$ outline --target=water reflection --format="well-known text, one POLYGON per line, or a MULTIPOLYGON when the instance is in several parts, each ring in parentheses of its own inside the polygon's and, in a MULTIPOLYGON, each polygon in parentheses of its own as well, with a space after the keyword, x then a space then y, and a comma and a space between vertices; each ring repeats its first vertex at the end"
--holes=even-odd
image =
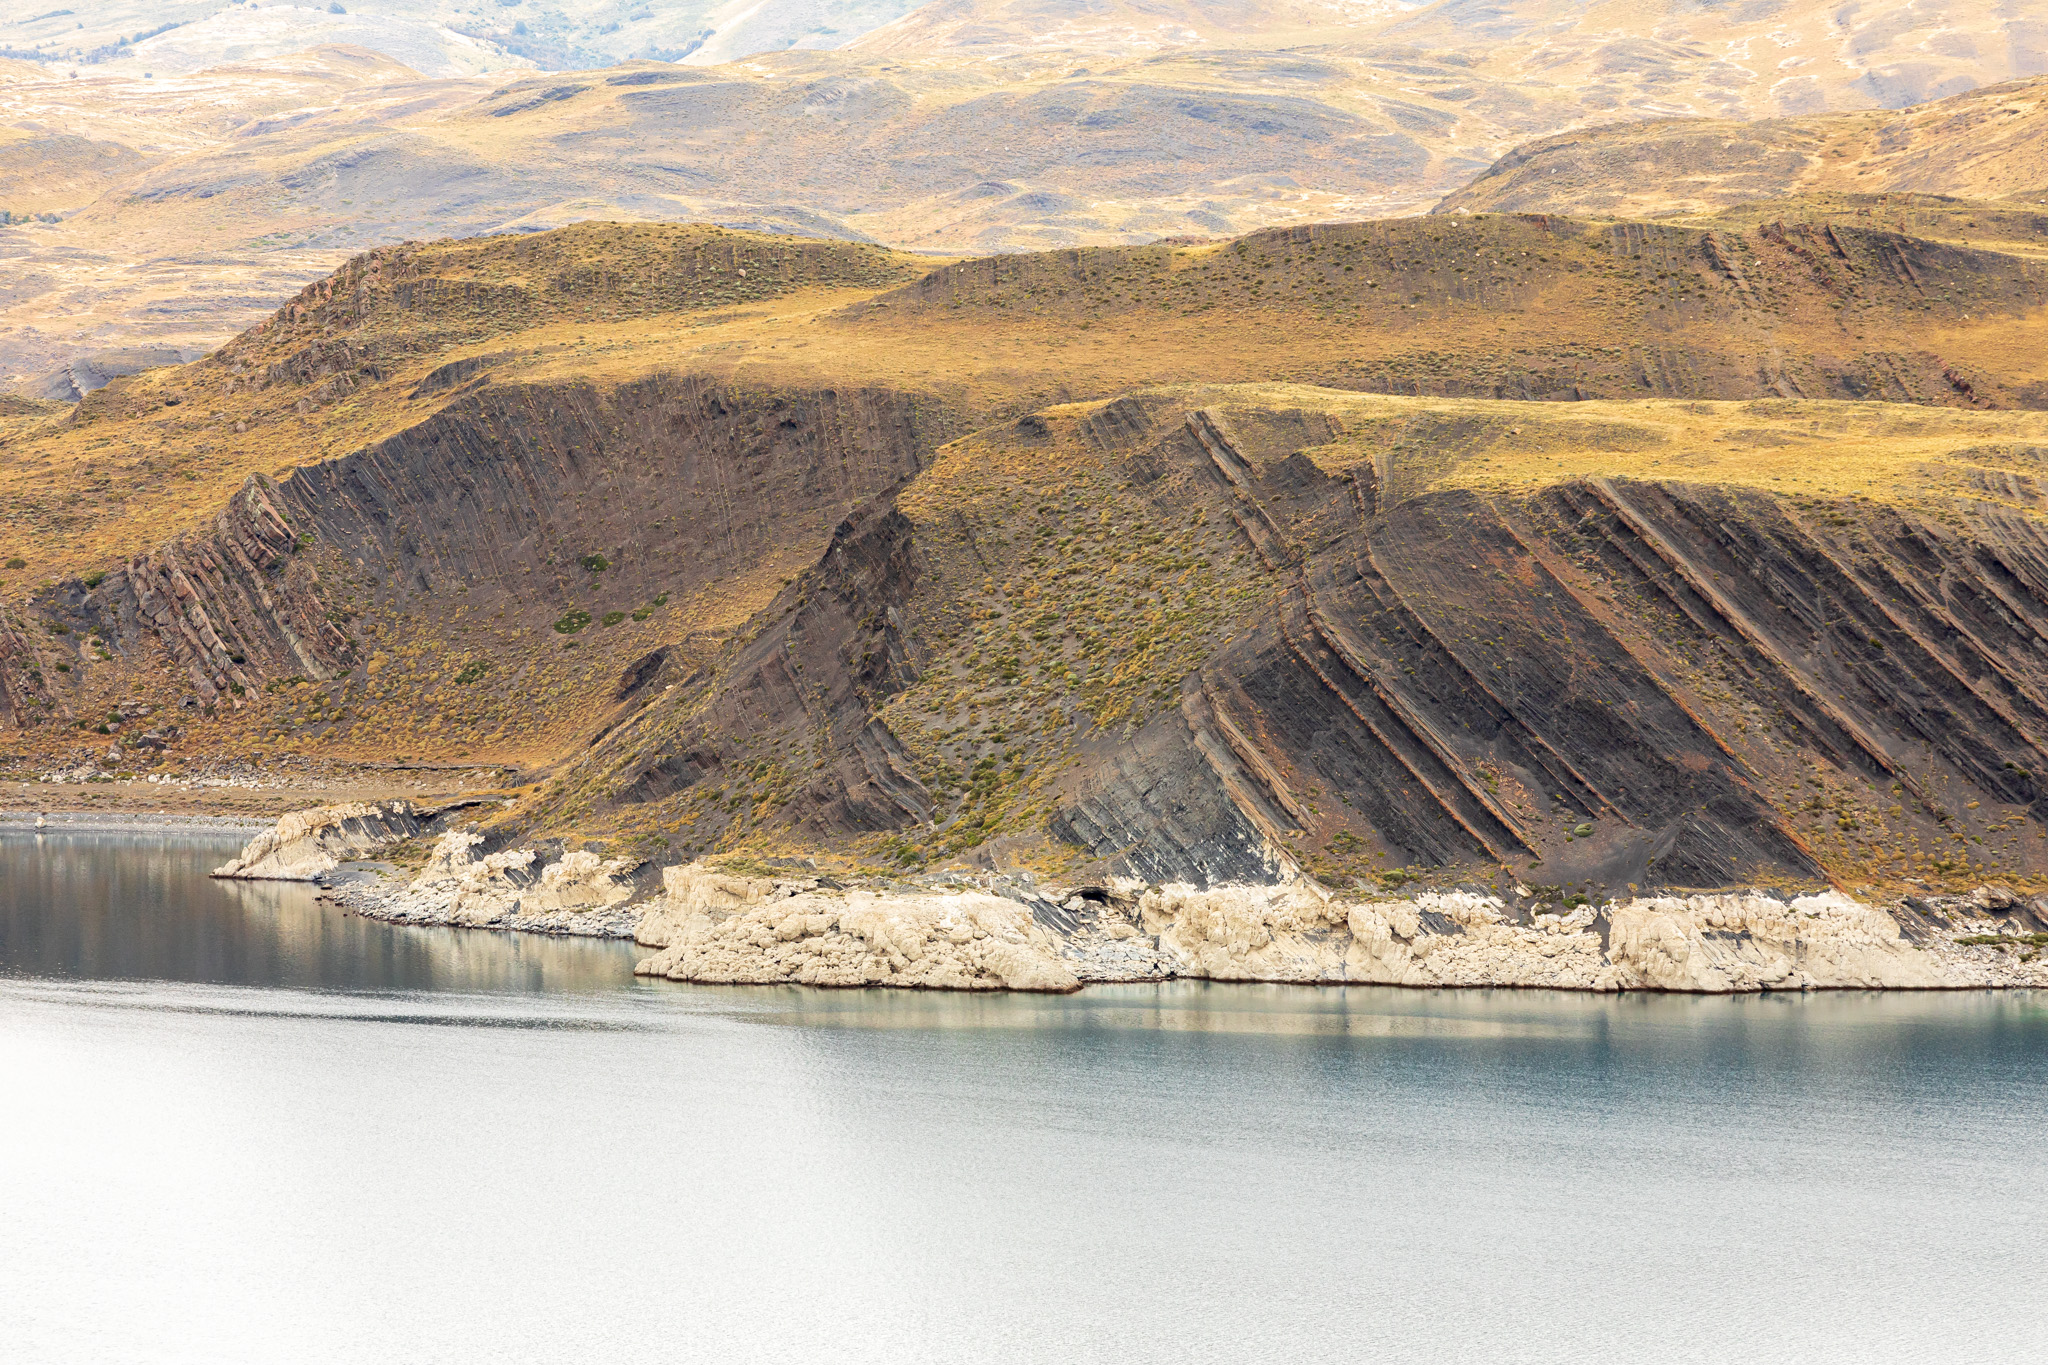
POLYGON ((319 990, 585 992, 630 985, 634 951, 624 943, 390 925, 350 915, 317 900, 315 888, 304 884, 214 881, 205 874, 240 849, 241 836, 9 833, 0 836, 0 971, 22 975, 100 980, 147 979, 319 990))

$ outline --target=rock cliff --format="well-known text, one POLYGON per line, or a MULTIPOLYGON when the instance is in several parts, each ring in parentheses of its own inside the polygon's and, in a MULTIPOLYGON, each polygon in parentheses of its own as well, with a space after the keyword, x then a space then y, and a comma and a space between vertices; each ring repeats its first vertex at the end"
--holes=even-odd
MULTIPOLYGON (((1940 505, 1807 495, 1760 473, 1733 484, 1607 474, 1520 483, 1495 476, 1522 419, 1474 414, 1458 432, 1419 430, 1382 401, 1288 390, 1299 406, 1144 394, 1052 412, 953 446, 915 482, 846 519, 817 563, 782 592, 738 645, 604 735, 537 818, 592 801, 686 855, 785 839, 810 848, 856 846, 916 869, 1028 841, 1080 873, 1200 886, 1309 876, 1337 889, 1525 881, 1608 898, 1762 883, 1802 891, 1861 881, 2048 875, 2035 804, 2048 753, 2048 677, 2035 644, 2048 630, 2048 546, 2030 509, 2032 445, 1965 444, 1904 474, 1980 491, 1940 505), (1412 442, 1437 452, 1421 469, 1403 464, 1412 442)), ((1668 430, 1613 435, 1645 474, 1679 454, 1668 430)), ((1711 409, 1708 441, 1767 411, 1711 409)))

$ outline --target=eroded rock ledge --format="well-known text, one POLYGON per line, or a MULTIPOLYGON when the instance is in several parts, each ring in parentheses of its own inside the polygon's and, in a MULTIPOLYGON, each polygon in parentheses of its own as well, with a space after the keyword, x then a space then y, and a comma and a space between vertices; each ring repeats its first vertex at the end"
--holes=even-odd
POLYGON ((389 892, 361 885, 346 885, 338 889, 337 899, 367 917, 400 923, 621 938, 631 936, 646 907, 627 905, 637 890, 631 876, 638 862, 629 858, 604 859, 589 851, 568 851, 552 861, 531 847, 482 853, 483 836, 459 830, 441 834, 423 870, 402 889, 389 892))
POLYGON ((662 950, 638 964, 635 973, 684 981, 757 984, 790 983, 823 986, 895 986, 969 990, 1074 991, 1082 984, 1060 941, 1021 901, 968 888, 897 895, 866 890, 824 891, 813 881, 780 881, 730 876, 694 864, 665 869, 662 895, 651 901, 635 935, 636 942, 662 950))
MULTIPOLYGON (((394 922, 630 938, 653 950, 636 973, 684 982, 1067 992, 1092 983, 1198 978, 1223 981, 1722 993, 1823 989, 1952 989, 2048 985, 2048 899, 2029 901, 1999 887, 1878 907, 1831 890, 1789 897, 1758 890, 1642 896, 1596 904, 1557 905, 1472 891, 1428 892, 1399 900, 1335 896, 1307 882, 1217 886, 1117 884, 1045 892, 1029 880, 994 875, 846 887, 816 877, 743 877, 699 862, 653 872, 634 860, 568 850, 550 858, 534 847, 486 851, 482 834, 454 829, 440 834, 425 867, 402 888, 344 881, 335 897, 360 914, 394 922)), ((330 807, 287 815, 215 875, 313 880, 423 830, 428 818, 405 803, 330 807)))
POLYGON ((1084 983, 1193 978, 1236 981, 1706 992, 1886 988, 1935 989, 2048 984, 2035 911, 2010 897, 1886 911, 1832 891, 1783 899, 1759 892, 1647 897, 1557 910, 1518 909, 1496 896, 1430 892, 1408 900, 1346 900, 1300 885, 1218 887, 1088 888, 1060 899, 1010 888, 882 892, 824 890, 813 882, 731 877, 696 865, 666 869, 663 893, 650 902, 635 938, 660 950, 638 965, 639 974, 686 981, 1073 991, 1084 983))

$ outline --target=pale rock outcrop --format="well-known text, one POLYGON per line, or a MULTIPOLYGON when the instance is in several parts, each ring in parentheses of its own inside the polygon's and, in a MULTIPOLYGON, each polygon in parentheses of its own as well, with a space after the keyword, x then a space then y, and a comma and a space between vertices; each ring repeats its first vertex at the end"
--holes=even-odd
POLYGON ((543 863, 534 848, 511 849, 480 856, 474 851, 484 842, 483 836, 462 830, 442 835, 426 867, 410 888, 412 893, 439 897, 444 903, 450 924, 493 925, 506 918, 605 910, 631 900, 633 888, 628 878, 636 863, 633 859, 603 859, 587 851, 566 852, 559 861, 543 863))
POLYGON ((1600 937, 1592 928, 1597 915, 1590 907, 1534 915, 1528 924, 1509 922, 1505 905, 1495 898, 1462 893, 1419 896, 1414 902, 1388 901, 1354 905, 1346 921, 1353 940, 1345 958, 1345 981, 1421 986, 1478 986, 1503 985, 1582 990, 1615 990, 1617 980, 1602 954, 1600 937))
POLYGON ((667 948, 679 939, 686 926, 702 914, 722 918, 754 910, 769 901, 787 899, 815 886, 814 882, 761 879, 715 871, 699 863, 663 868, 663 893, 647 903, 634 935, 635 942, 646 947, 667 948))
POLYGON ((238 857, 211 873, 216 878, 312 881, 347 861, 365 858, 417 834, 423 825, 420 815, 408 801, 349 803, 287 813, 272 827, 249 842, 238 857))
POLYGON ((2048 981, 2048 971, 2016 952, 1970 950, 1943 939, 1923 949, 1908 940, 1891 914, 1834 892, 1781 900, 1757 893, 1648 897, 1519 918, 1497 897, 1466 893, 1428 893, 1409 900, 1340 902, 1309 886, 1153 888, 1140 899, 1141 920, 1175 975, 1226 980, 1378 983, 1411 986, 1512 986, 1604 991, 1643 989, 1712 993, 1841 988, 1946 988, 2048 981))
POLYGON ((1612 974, 1603 960, 1591 910, 1535 916, 1533 925, 1507 923, 1504 905, 1495 898, 1464 893, 1426 894, 1413 900, 1343 902, 1303 883, 1272 886, 1223 886, 1203 890, 1176 884, 1148 891, 1139 901, 1142 920, 1173 964, 1175 975, 1225 980, 1393 984, 1415 986, 1515 984, 1570 989, 1614 989, 1612 974))
POLYGON ((888 986, 968 990, 1073 991, 1080 981, 1060 957, 1059 944, 1024 905, 1010 899, 973 891, 887 893, 863 890, 826 894, 805 883, 727 876, 700 864, 664 869, 664 893, 649 905, 635 938, 660 950, 639 964, 636 973, 682 981, 737 984, 789 983, 822 986, 888 986))
POLYGON ((451 831, 440 836, 424 868, 401 892, 387 893, 345 888, 342 898, 364 916, 402 923, 519 930, 607 937, 628 937, 640 911, 628 906, 635 892, 630 877, 638 862, 629 858, 605 859, 586 851, 569 852, 551 863, 530 847, 478 854, 485 837, 470 831, 451 831))
POLYGON ((2038 933, 2040 907, 2000 888, 1887 911, 1833 891, 1785 899, 1760 892, 1650 896, 1564 907, 1521 905, 1481 892, 1426 892, 1410 898, 1345 898, 1301 880, 1277 885, 1107 885, 1047 895, 1026 878, 837 890, 812 879, 738 876, 698 863, 664 869, 660 894, 634 904, 633 862, 578 851, 547 862, 531 847, 481 855, 482 835, 458 831, 441 837, 424 871, 401 892, 348 887, 336 893, 369 916, 401 922, 627 937, 652 950, 635 972, 683 982, 1072 992, 1082 984, 1189 978, 1225 981, 1721 993, 1824 989, 2048 987, 2048 933, 2038 933))
POLYGON ((1334 979, 1343 959, 1345 910, 1334 901, 1296 886, 1237 886, 1200 890, 1181 883, 1146 892, 1138 901, 1142 929, 1157 936, 1160 951, 1176 961, 1182 975, 1224 980, 1311 981, 1334 979))
POLYGON ((1709 992, 1848 987, 1938 988, 1965 984, 1938 958, 1909 944, 1889 914, 1831 891, 1797 898, 1787 904, 1768 897, 1741 894, 1637 899, 1612 905, 1609 956, 1627 987, 1709 992))

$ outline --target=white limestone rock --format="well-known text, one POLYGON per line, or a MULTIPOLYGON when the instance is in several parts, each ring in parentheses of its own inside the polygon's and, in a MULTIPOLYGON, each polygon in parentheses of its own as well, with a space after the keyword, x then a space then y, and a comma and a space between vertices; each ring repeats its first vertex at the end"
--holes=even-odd
POLYGON ((343 862, 367 857, 418 833, 423 822, 415 808, 405 800, 380 803, 347 803, 287 813, 272 827, 249 842, 238 857, 213 871, 215 878, 310 881, 336 868, 343 862))
POLYGON ((1741 894, 1635 899, 1612 906, 1609 956, 1625 986, 1684 991, 1718 992, 1819 988, 1935 988, 1968 985, 1935 956, 1908 944, 1891 915, 1836 892, 1794 898, 1788 905, 1768 897, 1741 894))
POLYGON ((1408 986, 1509 986, 1604 991, 1643 989, 1710 993, 1859 988, 1925 989, 2048 982, 2048 962, 1999 947, 1974 949, 1944 940, 1922 948, 1908 941, 1891 914, 1833 891, 1785 901, 1756 893, 1647 897, 1530 916, 1532 923, 1517 923, 1497 897, 1460 893, 1423 894, 1412 900, 1339 901, 1304 883, 1275 886, 1159 887, 1140 898, 1141 918, 1176 975, 1220 980, 1392 984, 1408 986), (1606 943, 1595 927, 1601 914, 1607 918, 1606 943))
POLYGON ((664 869, 661 894, 635 905, 632 861, 572 852, 550 863, 531 847, 480 855, 481 835, 444 834, 420 877, 398 894, 360 892, 363 913, 400 922, 627 937, 654 951, 636 966, 638 974, 688 982, 1067 992, 1086 982, 1134 982, 1186 977, 1227 981, 1723 993, 1775 990, 2048 986, 2045 939, 2019 929, 2011 895, 1945 902, 1931 922, 1905 910, 1899 916, 1834 892, 1783 900, 1757 892, 1651 896, 1526 913, 1493 894, 1428 892, 1409 899, 1340 897, 1306 882, 1211 887, 1122 885, 1043 897, 1026 885, 1012 897, 974 888, 825 890, 815 880, 735 876, 698 863, 664 869))
POLYGON ((556 862, 543 862, 534 848, 511 849, 480 856, 474 852, 484 841, 483 836, 468 831, 451 831, 440 838, 425 868, 408 889, 407 898, 438 900, 446 923, 475 926, 497 926, 509 918, 541 917, 606 910, 626 903, 634 894, 629 877, 636 864, 633 859, 603 859, 587 851, 569 852, 556 862))
POLYGON ((822 893, 802 883, 727 876, 699 864, 664 869, 664 894, 649 905, 635 939, 660 950, 637 965, 637 974, 703 983, 913 987, 939 989, 1068 992, 1078 989, 1079 979, 1060 959, 1059 945, 1021 903, 980 892, 822 893))

